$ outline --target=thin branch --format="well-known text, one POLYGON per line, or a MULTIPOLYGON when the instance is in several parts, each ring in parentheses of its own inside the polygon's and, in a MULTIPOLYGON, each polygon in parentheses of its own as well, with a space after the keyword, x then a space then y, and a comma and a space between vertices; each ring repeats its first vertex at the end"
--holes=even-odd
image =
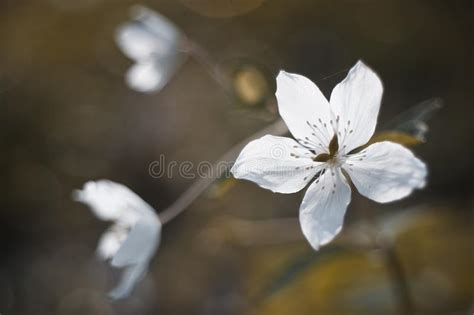
POLYGON ((398 314, 403 315, 411 315, 415 314, 415 307, 412 299, 407 277, 405 271, 396 251, 393 246, 393 240, 385 235, 379 233, 377 226, 376 215, 373 209, 363 208, 360 213, 361 219, 366 221, 374 229, 371 229, 370 238, 375 242, 373 246, 381 251, 381 256, 384 261, 389 274, 394 294, 398 301, 397 305, 399 309, 398 314))
POLYGON ((288 132, 286 124, 280 119, 279 119, 270 125, 234 146, 228 151, 215 163, 213 165, 206 175, 198 179, 171 205, 159 214, 160 219, 163 224, 166 224, 182 212, 209 187, 213 182, 219 178, 230 169, 231 165, 227 163, 224 168, 221 162, 234 161, 244 146, 253 140, 261 137, 267 134, 278 135, 283 135, 288 132))
POLYGON ((196 42, 186 37, 185 46, 185 52, 195 59, 198 63, 202 65, 213 79, 214 79, 216 83, 220 85, 226 93, 228 93, 231 85, 229 78, 224 75, 221 68, 219 66, 213 59, 209 52, 196 42))
POLYGON ((389 271, 393 288, 398 300, 399 310, 399 314, 410 315, 415 314, 415 309, 414 304, 411 297, 410 290, 407 277, 402 264, 394 248, 390 245, 383 248, 383 253, 385 261, 389 271))

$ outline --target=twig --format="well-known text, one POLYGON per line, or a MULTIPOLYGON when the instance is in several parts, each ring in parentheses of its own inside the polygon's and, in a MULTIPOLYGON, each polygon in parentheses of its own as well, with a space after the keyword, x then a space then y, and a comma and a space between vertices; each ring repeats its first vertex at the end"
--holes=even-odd
POLYGON ((365 209, 360 212, 362 219, 369 223, 374 229, 370 236, 374 242, 374 248, 378 248, 381 252, 381 255, 384 260, 390 276, 390 281, 393 288, 394 294, 398 300, 399 314, 402 315, 411 315, 415 314, 415 307, 412 299, 408 282, 403 266, 393 246, 393 242, 385 236, 377 232, 377 224, 373 210, 374 209, 365 209))
POLYGON ((410 315, 415 314, 415 309, 414 304, 411 297, 410 290, 407 278, 401 262, 394 248, 389 243, 389 246, 384 246, 383 251, 383 255, 390 274, 392 284, 393 288, 398 300, 399 310, 399 314, 410 315))
POLYGON ((218 84, 223 88, 226 93, 229 91, 231 83, 229 79, 225 76, 217 63, 213 59, 209 52, 196 42, 188 38, 187 37, 183 45, 186 53, 187 53, 203 66, 209 74, 215 81, 218 84))
POLYGON ((202 177, 197 180, 171 205, 159 214, 160 219, 163 224, 167 223, 170 221, 182 212, 198 197, 217 179, 230 169, 231 165, 229 164, 222 167, 222 161, 234 161, 238 154, 247 143, 253 140, 261 137, 267 134, 278 135, 282 135, 288 132, 286 124, 279 118, 277 121, 234 146, 221 157, 212 167, 205 176, 202 177))

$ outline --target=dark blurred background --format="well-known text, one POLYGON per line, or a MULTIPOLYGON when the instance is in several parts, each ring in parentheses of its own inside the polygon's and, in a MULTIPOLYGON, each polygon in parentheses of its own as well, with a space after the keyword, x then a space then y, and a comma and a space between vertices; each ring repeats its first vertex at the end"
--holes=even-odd
POLYGON ((166 16, 209 54, 209 61, 222 68, 234 85, 231 93, 212 77, 204 64, 190 57, 160 93, 141 94, 128 88, 122 77, 132 63, 118 50, 113 38, 116 27, 128 19, 128 9, 135 1, 115 0, 1 0, 0 5, 0 100, 2 189, 0 219, 0 314, 399 314, 403 309, 388 269, 376 250, 346 249, 336 241, 315 254, 301 237, 296 220, 272 230, 272 218, 296 217, 303 193, 288 195, 273 194, 250 183, 221 181, 163 229, 163 241, 147 275, 129 299, 111 304, 105 294, 116 282, 119 274, 95 259, 95 245, 108 223, 98 221, 87 208, 71 200, 71 192, 88 180, 106 178, 126 184, 160 212, 190 186, 193 180, 181 178, 154 178, 148 174, 148 165, 163 153, 168 161, 214 161, 231 146, 275 120, 274 79, 279 69, 300 73, 314 80, 327 96, 357 60, 362 59, 381 75, 385 90, 379 119, 380 125, 425 99, 436 96, 444 99, 444 107, 431 119, 427 142, 415 148, 416 154, 428 164, 430 172, 427 187, 402 201, 381 206, 354 193, 341 237, 359 222, 360 213, 374 209, 378 220, 402 212, 405 218, 393 231, 395 248, 405 270, 415 314, 471 314, 473 310, 473 284, 472 157, 473 138, 472 75, 472 1, 281 0, 211 0, 145 1, 141 2, 166 16), (250 70, 251 81, 241 86, 239 72, 250 70), (260 240, 276 233, 282 240, 268 244, 260 240), (263 230, 257 222, 267 222, 263 230))

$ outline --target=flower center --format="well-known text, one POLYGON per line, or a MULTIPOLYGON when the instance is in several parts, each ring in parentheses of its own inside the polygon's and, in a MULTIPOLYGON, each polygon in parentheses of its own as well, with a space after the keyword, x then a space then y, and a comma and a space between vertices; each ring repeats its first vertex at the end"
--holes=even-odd
POLYGON ((341 162, 337 155, 339 147, 337 135, 336 133, 331 140, 329 144, 329 153, 323 153, 318 155, 313 158, 314 161, 319 162, 327 162, 327 163, 332 165, 337 166, 341 164, 341 162))

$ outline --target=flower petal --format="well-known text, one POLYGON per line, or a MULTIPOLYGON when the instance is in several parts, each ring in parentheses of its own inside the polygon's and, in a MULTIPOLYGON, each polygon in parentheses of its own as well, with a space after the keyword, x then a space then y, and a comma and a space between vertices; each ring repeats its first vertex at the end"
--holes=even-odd
POLYGON ((146 262, 141 262, 136 264, 130 265, 123 271, 122 277, 119 284, 114 289, 109 292, 108 296, 115 300, 122 299, 128 297, 136 285, 146 274, 148 267, 148 261, 144 261, 146 262))
POLYGON ((118 251, 125 240, 128 232, 127 229, 117 224, 115 224, 101 236, 97 250, 97 255, 100 259, 104 260, 111 259, 118 251))
POLYGON ((313 182, 307 190, 300 208, 299 217, 303 233, 313 248, 317 250, 322 245, 329 243, 341 230, 345 213, 351 198, 351 191, 340 169, 328 169, 314 182, 313 182))
POLYGON ((290 138, 266 135, 247 144, 240 154, 231 170, 235 178, 250 180, 262 187, 270 190, 274 192, 285 193, 293 193, 302 189, 318 172, 323 164, 312 160, 313 153, 308 150, 290 138))
POLYGON ((376 124, 383 92, 383 88, 382 83, 377 74, 373 71, 361 61, 358 61, 354 67, 349 72, 346 78, 333 89, 330 100, 330 104, 334 117, 333 119, 337 122, 339 148, 342 153, 346 153, 368 142, 374 132, 376 124))
POLYGON ((99 219, 106 220, 117 220, 124 215, 124 213, 131 210, 127 205, 127 200, 138 197, 126 187, 122 185, 106 180, 101 180, 97 181, 90 181, 84 184, 83 190, 77 190, 73 192, 73 199, 89 206, 93 212, 99 219), (136 197, 130 197, 134 195, 136 197))
POLYGON ((160 38, 166 40, 170 42, 175 42, 178 37, 182 35, 181 32, 175 24, 167 18, 159 13, 146 7, 142 5, 135 5, 131 7, 131 15, 133 20, 139 22, 150 31, 160 38))
POLYGON ((148 216, 150 217, 143 217, 135 224, 120 248, 114 256, 111 262, 112 266, 117 267, 121 267, 145 261, 150 260, 159 245, 161 230, 161 224, 157 217, 148 216))
POLYGON ((408 195, 416 188, 420 188, 424 187, 427 174, 427 169, 425 164, 413 155, 411 151, 400 145, 386 141, 373 144, 360 152, 349 157, 343 167, 349 174, 353 183, 361 194, 375 201, 383 203, 400 199, 408 195))
POLYGON ((121 26, 117 29, 116 36, 116 42, 119 47, 126 56, 136 61, 140 61, 151 58, 154 55, 158 55, 166 53, 169 50, 162 47, 164 43, 160 43, 155 34, 151 32, 135 22, 131 22, 121 26))
POLYGON ((319 153, 329 153, 328 147, 334 133, 333 129, 330 125, 330 111, 329 104, 327 100, 316 85, 304 76, 280 71, 277 80, 277 88, 276 95, 278 102, 279 113, 287 125, 293 136, 301 143, 314 149, 319 153))
POLYGON ((153 208, 126 186, 108 180, 88 181, 82 190, 75 191, 73 197, 77 201, 87 204, 98 217, 104 220, 112 220, 116 223, 101 237, 97 251, 98 256, 102 259, 112 258, 111 265, 115 267, 126 267, 120 285, 110 293, 111 297, 117 299, 127 296, 136 284, 145 274, 147 267, 159 244, 162 225, 153 208))
POLYGON ((176 49, 180 34, 177 28, 167 19, 163 16, 142 6, 135 6, 133 9, 133 21, 120 26, 117 30, 115 37, 116 42, 125 55, 134 60, 141 62, 148 60, 153 56, 157 57, 167 55, 171 53, 176 53, 176 49))
POLYGON ((126 75, 126 80, 129 87, 137 91, 142 92, 152 92, 161 90, 165 86, 169 79, 171 75, 172 68, 170 68, 170 64, 163 62, 145 62, 143 63, 137 63, 130 68, 126 75))
POLYGON ((111 263, 112 266, 121 268, 126 267, 124 271, 119 285, 110 292, 109 296, 114 299, 119 299, 127 297, 131 292, 135 286, 145 275, 150 261, 154 255, 158 247, 161 236, 161 223, 156 216, 145 216, 136 223, 121 246, 113 257, 111 263))

